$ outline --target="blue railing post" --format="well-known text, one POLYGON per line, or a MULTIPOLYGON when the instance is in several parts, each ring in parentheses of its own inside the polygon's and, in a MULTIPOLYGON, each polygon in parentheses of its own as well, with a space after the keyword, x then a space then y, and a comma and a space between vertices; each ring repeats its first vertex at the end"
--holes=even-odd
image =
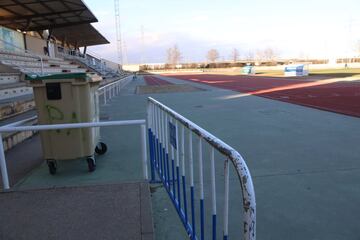
POLYGON ((177 145, 176 152, 176 171, 177 189, 177 196, 178 210, 180 214, 181 204, 180 186, 180 182, 179 165, 179 152, 178 135, 178 123, 175 119, 175 123, 176 141, 176 147, 177 145))
POLYGON ((203 240, 204 240, 204 224, 205 220, 204 207, 204 198, 203 179, 203 167, 202 148, 202 141, 201 137, 199 137, 198 146, 199 173, 199 180, 200 190, 199 188, 200 194, 200 235, 200 239, 203 240))

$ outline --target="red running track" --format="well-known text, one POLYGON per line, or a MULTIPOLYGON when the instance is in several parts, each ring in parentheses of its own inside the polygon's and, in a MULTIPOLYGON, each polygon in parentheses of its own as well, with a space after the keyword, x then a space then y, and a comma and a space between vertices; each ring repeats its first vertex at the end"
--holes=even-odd
POLYGON ((306 81, 297 79, 286 79, 270 77, 244 76, 212 75, 170 75, 179 79, 202 83, 216 87, 226 89, 237 91, 243 93, 259 96, 281 101, 310 107, 319 109, 348 115, 358 117, 360 117, 360 82, 340 82, 339 79, 326 79, 315 81, 306 81))
POLYGON ((170 85, 173 84, 165 80, 163 80, 153 76, 144 76, 144 79, 147 85, 170 85))

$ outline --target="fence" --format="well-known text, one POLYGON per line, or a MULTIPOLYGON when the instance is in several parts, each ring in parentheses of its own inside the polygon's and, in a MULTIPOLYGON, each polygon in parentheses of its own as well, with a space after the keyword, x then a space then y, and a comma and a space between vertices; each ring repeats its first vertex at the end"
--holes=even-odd
POLYGON ((0 165, 3 184, 3 189, 8 189, 10 188, 6 163, 2 138, 2 134, 6 132, 34 131, 39 131, 50 130, 82 128, 100 127, 119 126, 140 125, 141 131, 141 148, 143 168, 143 175, 145 180, 149 179, 148 178, 147 160, 146 145, 146 120, 129 120, 125 121, 119 121, 97 122, 82 123, 64 124, 41 125, 31 126, 18 126, 18 123, 0 127, 0 165))
POLYGON ((88 50, 86 54, 82 54, 78 51, 75 51, 67 50, 63 52, 57 52, 59 53, 57 54, 66 59, 80 61, 81 63, 86 65, 87 67, 92 69, 102 74, 103 75, 110 74, 117 75, 121 74, 122 71, 118 71, 121 69, 115 69, 107 66, 106 64, 106 60, 99 55, 88 50))
POLYGON ((205 239, 205 229, 204 180, 204 168, 208 162, 203 163, 203 143, 208 144, 210 148, 211 195, 212 229, 212 238, 207 236, 206 239, 216 239, 217 233, 217 204, 218 192, 216 187, 215 174, 215 150, 227 158, 224 162, 224 194, 223 223, 223 239, 228 239, 229 194, 229 161, 231 161, 239 178, 239 187, 242 191, 243 217, 243 235, 246 240, 256 240, 256 211, 255 194, 251 176, 245 161, 239 153, 216 137, 166 106, 157 101, 152 98, 148 98, 147 114, 150 157, 151 180, 155 182, 155 171, 157 173, 175 207, 186 230, 191 239, 205 239), (198 149, 197 149, 199 176, 198 182, 199 196, 200 201, 199 206, 200 211, 198 216, 195 212, 195 198, 193 148, 193 141, 192 136, 197 134, 198 149), (186 182, 185 151, 185 127, 188 132, 188 161, 190 172, 190 191, 189 190, 186 182), (196 219, 200 219, 200 226, 196 227, 196 219), (187 192, 190 192, 190 201, 188 206, 188 201, 187 192), (180 159, 181 161, 181 179, 180 176, 180 159), (195 230, 200 229, 199 235, 195 230), (179 125, 181 126, 179 139, 179 125))
POLYGON ((106 104, 108 103, 106 102, 115 96, 117 96, 120 92, 120 90, 131 81, 133 80, 132 76, 129 76, 124 78, 113 82, 99 88, 98 90, 98 94, 99 96, 103 95, 103 103, 106 104))

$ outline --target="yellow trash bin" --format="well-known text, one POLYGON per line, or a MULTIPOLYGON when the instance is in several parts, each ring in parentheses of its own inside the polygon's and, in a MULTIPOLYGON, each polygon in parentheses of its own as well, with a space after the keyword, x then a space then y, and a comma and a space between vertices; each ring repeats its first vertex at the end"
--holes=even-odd
MULTIPOLYGON (((99 103, 97 90, 101 79, 98 75, 86 73, 75 73, 73 74, 62 74, 37 77, 27 77, 28 83, 33 89, 34 96, 36 107, 38 114, 38 123, 42 125, 47 124, 82 123, 83 122, 99 122, 99 103)), ((67 160, 81 158, 87 158, 89 172, 95 171, 96 165, 94 153, 103 154, 106 152, 107 148, 105 144, 99 141, 99 128, 82 128, 80 129, 63 129, 43 131, 40 132, 43 154, 48 164, 50 173, 55 175, 57 168, 57 160, 67 160)))

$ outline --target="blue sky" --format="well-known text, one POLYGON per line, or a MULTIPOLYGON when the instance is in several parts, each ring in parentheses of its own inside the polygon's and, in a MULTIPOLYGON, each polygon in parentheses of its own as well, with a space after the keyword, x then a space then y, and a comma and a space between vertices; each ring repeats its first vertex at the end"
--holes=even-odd
MULTIPOLYGON (((123 50, 128 63, 140 63, 142 54, 146 62, 164 62, 166 57, 166 49, 177 44, 181 51, 184 61, 204 61, 207 50, 214 48, 218 50, 222 59, 230 59, 231 49, 236 48, 240 50, 242 56, 270 47, 275 50, 279 57, 327 57, 351 55, 355 55, 357 43, 360 38, 360 19, 358 12, 360 8, 360 1, 352 0, 333 1, 317 0, 288 1, 280 0, 253 0, 249 1, 233 0, 181 0, 154 0, 150 1, 140 0, 120 1, 122 30, 122 36, 126 46, 123 50), (141 42, 141 26, 143 26, 145 39, 143 49, 141 42)), ((100 22, 93 24, 100 32, 110 40, 111 44, 89 48, 92 51, 100 54, 106 58, 116 61, 116 38, 114 14, 114 4, 112 0, 85 0, 85 2, 98 18, 100 22)))

